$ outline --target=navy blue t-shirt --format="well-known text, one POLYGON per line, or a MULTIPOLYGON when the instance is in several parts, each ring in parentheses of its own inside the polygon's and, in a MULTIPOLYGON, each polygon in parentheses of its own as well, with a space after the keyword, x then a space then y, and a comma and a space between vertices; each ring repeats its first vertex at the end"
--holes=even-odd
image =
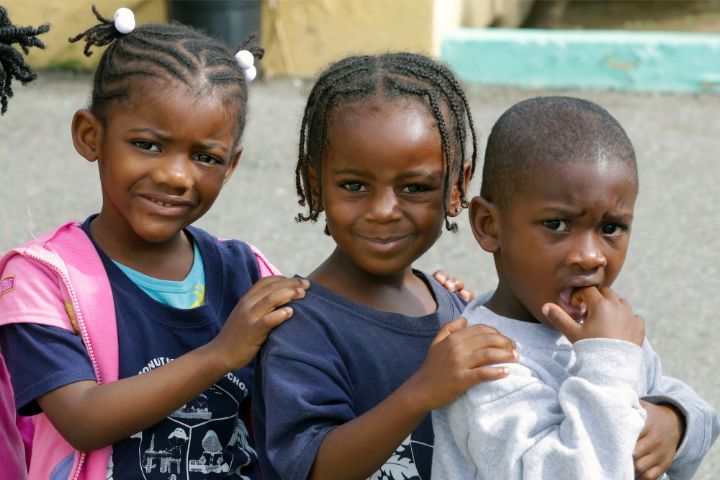
MULTIPOLYGON (((420 317, 409 317, 399 314, 374 310, 346 299, 315 283, 311 284, 304 299, 291 303, 294 317, 272 331, 261 352, 256 370, 253 406, 253 421, 261 468, 265 480, 279 479, 294 480, 307 478, 322 440, 329 430, 362 415, 388 397, 421 366, 430 345, 441 325, 460 316, 465 306, 458 296, 449 293, 432 278, 416 272, 430 287, 437 303, 436 313, 420 317)), ((433 440, 431 418, 429 414, 371 479, 430 480, 433 440)))
MULTIPOLYGON (((112 463, 109 471, 114 479, 210 479, 233 475, 237 478, 259 478, 254 442, 249 433, 249 405, 254 365, 231 372, 202 394, 179 408, 164 420, 149 428, 113 445, 112 463)), ((200 229, 188 227, 187 232, 199 249, 205 269, 206 291, 204 304, 190 310, 177 309, 154 300, 136 285, 98 248, 111 285, 117 321, 119 349, 119 377, 124 378, 145 373, 207 343, 217 335, 236 303, 260 277, 255 256, 247 244, 237 241, 221 242, 200 229)), ((35 399, 59 387, 73 382, 95 379, 90 361, 79 337, 61 329, 36 325, 20 324, 4 327, 0 333, 0 345, 13 379, 18 409, 27 414, 39 411, 35 399), (12 360, 38 358, 33 362, 12 360), (33 379, 32 386, 26 385, 29 378, 33 379)), ((90 217, 82 227, 88 236, 90 217)))

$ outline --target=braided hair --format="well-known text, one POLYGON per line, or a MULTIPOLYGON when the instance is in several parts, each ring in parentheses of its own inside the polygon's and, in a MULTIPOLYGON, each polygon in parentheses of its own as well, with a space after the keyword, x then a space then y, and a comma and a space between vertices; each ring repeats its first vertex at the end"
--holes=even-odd
MULTIPOLYGON (((102 120, 106 119, 110 105, 128 99, 135 84, 133 80, 161 79, 179 83, 193 90, 193 94, 206 95, 221 87, 228 102, 237 106, 236 139, 240 138, 244 129, 246 116, 247 88, 244 72, 238 65, 233 54, 221 41, 187 25, 175 22, 167 24, 149 24, 138 27, 128 34, 120 33, 115 27, 113 20, 103 17, 93 4, 92 10, 100 23, 69 39, 70 43, 85 40, 84 55, 92 56, 91 48, 110 45, 102 55, 95 73, 91 101, 89 109, 102 120)), ((252 34, 237 48, 249 50, 257 60, 263 57, 264 51, 261 47, 249 47, 256 34, 252 34)))
POLYGON ((18 27, 12 24, 5 8, 0 5, 0 116, 7 111, 8 99, 14 95, 11 86, 11 82, 14 77, 24 85, 36 78, 36 74, 26 63, 23 57, 11 44, 17 43, 26 55, 33 46, 44 49, 45 45, 35 37, 49 31, 49 24, 44 24, 38 27, 18 27))
MULTIPOLYGON (((440 135, 446 174, 443 185, 444 198, 448 197, 451 188, 450 181, 454 173, 458 173, 457 186, 460 192, 462 205, 467 206, 464 188, 464 171, 463 164, 466 158, 467 129, 470 131, 472 151, 470 177, 474 171, 477 158, 477 138, 467 99, 459 83, 449 69, 424 55, 403 52, 374 55, 351 56, 334 63, 321 74, 311 90, 303 115, 300 135, 298 161, 296 168, 296 188, 299 206, 307 206, 308 214, 297 214, 296 221, 316 221, 323 207, 314 199, 322 198, 321 168, 327 133, 327 122, 333 110, 343 105, 374 97, 387 101, 399 98, 413 98, 425 105, 434 118, 440 135), (311 169, 318 178, 317 191, 313 193, 310 181, 311 169)), ((457 231, 457 225, 450 222, 446 215, 444 223, 449 231, 457 231)))

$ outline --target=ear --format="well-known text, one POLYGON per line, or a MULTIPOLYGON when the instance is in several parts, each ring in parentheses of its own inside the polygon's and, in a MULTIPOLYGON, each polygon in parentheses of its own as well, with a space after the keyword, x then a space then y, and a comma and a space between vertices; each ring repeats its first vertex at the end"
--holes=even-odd
POLYGON ((315 169, 309 166, 308 171, 309 187, 313 205, 317 207, 318 211, 324 211, 319 193, 319 181, 315 169))
POLYGON ((229 161, 228 167, 226 171, 224 176, 223 185, 227 182, 235 170, 238 164, 243 151, 243 148, 240 144, 233 152, 231 157, 229 161))
POLYGON ((87 109, 80 109, 74 115, 71 127, 71 134, 76 151, 88 161, 92 162, 98 160, 101 155, 100 149, 103 132, 103 128, 102 123, 98 117, 87 109))
MULTIPOLYGON (((457 179, 454 179, 446 212, 448 216, 453 217, 459 215, 462 210, 462 201, 460 189, 457 183, 457 179)), ((471 163, 467 160, 463 166, 463 176, 462 187, 467 197, 468 188, 471 178, 471 163)))
POLYGON ((470 206, 470 222, 472 230, 476 240, 485 251, 492 253, 498 252, 500 248, 499 210, 496 206, 480 196, 477 196, 472 199, 470 206))

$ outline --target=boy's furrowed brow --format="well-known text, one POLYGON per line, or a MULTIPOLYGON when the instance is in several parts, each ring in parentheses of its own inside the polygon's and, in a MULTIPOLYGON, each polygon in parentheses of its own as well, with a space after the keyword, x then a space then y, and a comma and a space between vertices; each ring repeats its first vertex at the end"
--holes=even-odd
POLYGON ((577 217, 583 215, 585 210, 580 207, 575 208, 568 206, 547 206, 542 209, 543 213, 548 214, 555 215, 563 217, 577 217))
POLYGON ((143 133, 148 134, 163 141, 167 141, 170 140, 170 136, 159 131, 149 128, 134 128, 129 130, 130 132, 135 133, 143 133))

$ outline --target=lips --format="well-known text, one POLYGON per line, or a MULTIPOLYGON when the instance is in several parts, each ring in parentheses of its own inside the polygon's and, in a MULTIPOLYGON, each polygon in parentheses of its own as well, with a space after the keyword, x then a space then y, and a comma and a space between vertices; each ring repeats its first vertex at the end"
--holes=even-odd
POLYGON ((557 304, 576 321, 583 319, 587 313, 587 307, 584 302, 579 302, 579 300, 573 300, 574 293, 583 288, 593 286, 597 287, 599 283, 584 279, 571 280, 558 294, 558 299, 557 304))
POLYGON ((393 253, 402 248, 405 243, 410 237, 410 235, 397 235, 388 237, 384 236, 374 236, 358 235, 358 237, 368 245, 371 250, 380 253, 393 253))
POLYGON ((140 194, 138 196, 146 208, 152 212, 157 214, 164 215, 174 216, 182 214, 192 207, 193 203, 186 200, 179 199, 176 197, 163 196, 157 195, 140 194))

